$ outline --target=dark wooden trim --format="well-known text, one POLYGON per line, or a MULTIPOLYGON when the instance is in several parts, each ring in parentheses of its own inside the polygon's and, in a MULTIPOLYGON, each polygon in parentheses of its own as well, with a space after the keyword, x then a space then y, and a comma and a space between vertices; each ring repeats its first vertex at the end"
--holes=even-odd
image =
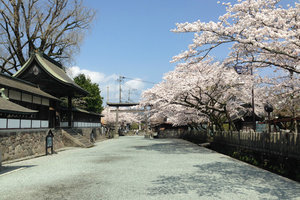
POLYGON ((72 97, 70 96, 68 96, 68 127, 71 127, 72 125, 72 97))

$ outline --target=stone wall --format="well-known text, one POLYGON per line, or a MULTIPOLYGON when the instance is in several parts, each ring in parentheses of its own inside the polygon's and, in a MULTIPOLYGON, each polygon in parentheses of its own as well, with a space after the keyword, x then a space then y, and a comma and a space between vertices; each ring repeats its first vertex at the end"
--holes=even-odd
MULTIPOLYGON (((30 129, 26 130, 0 130, 0 151, 2 155, 2 161, 16 159, 28 156, 43 154, 45 153, 45 139, 49 129, 30 129)), ((51 130, 54 135, 54 150, 64 147, 64 145, 61 130, 51 130)))
MULTIPOLYGON (((2 161, 10 160, 36 155, 45 154, 45 143, 46 143, 45 139, 47 135, 49 129, 15 129, 13 130, 0 130, 0 160, 2 156, 2 161)), ((106 138, 107 134, 103 132, 102 128, 78 128, 77 131, 81 133, 85 137, 90 140, 92 135, 94 139, 92 142, 106 138)), ((69 141, 68 138, 64 137, 61 129, 51 129, 54 136, 54 151, 55 151, 66 146, 74 146, 74 144, 69 141)), ((1 166, 1 160, 0 163, 1 166)))

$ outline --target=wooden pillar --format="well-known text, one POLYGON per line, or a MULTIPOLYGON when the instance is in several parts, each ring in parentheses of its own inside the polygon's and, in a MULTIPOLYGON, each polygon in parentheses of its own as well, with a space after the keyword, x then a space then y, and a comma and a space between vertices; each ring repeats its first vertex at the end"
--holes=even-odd
POLYGON ((72 97, 70 96, 68 96, 68 127, 72 127, 72 97))

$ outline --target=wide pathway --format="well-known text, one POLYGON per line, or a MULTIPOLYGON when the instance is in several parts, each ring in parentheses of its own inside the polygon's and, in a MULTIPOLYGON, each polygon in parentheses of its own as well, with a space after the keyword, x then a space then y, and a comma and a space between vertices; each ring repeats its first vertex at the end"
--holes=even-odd
POLYGON ((14 163, 5 166, 5 171, 0 173, 0 200, 15 200, 44 199, 59 200, 70 199, 74 200, 81 199, 135 200, 158 199, 163 200, 168 199, 172 200, 219 199, 252 199, 300 199, 300 184, 282 177, 238 161, 185 141, 176 139, 152 140, 137 136, 133 137, 122 137, 97 143, 95 147, 87 149, 74 148, 57 154, 14 163))

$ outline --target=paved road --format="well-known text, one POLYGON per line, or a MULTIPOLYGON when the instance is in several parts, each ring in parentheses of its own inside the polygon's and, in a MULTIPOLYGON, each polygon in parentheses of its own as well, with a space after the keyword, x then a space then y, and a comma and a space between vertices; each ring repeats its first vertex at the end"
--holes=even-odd
POLYGON ((252 199, 300 199, 300 184, 282 177, 254 167, 182 140, 151 140, 136 136, 134 137, 122 137, 97 143, 95 147, 87 149, 74 148, 51 156, 37 158, 6 165, 5 169, 11 171, 7 173, 0 172, 0 200, 6 200, 23 199, 21 200, 38 199, 60 200, 69 199, 75 200, 80 199, 136 200, 153 199, 188 200, 203 199, 252 199))

